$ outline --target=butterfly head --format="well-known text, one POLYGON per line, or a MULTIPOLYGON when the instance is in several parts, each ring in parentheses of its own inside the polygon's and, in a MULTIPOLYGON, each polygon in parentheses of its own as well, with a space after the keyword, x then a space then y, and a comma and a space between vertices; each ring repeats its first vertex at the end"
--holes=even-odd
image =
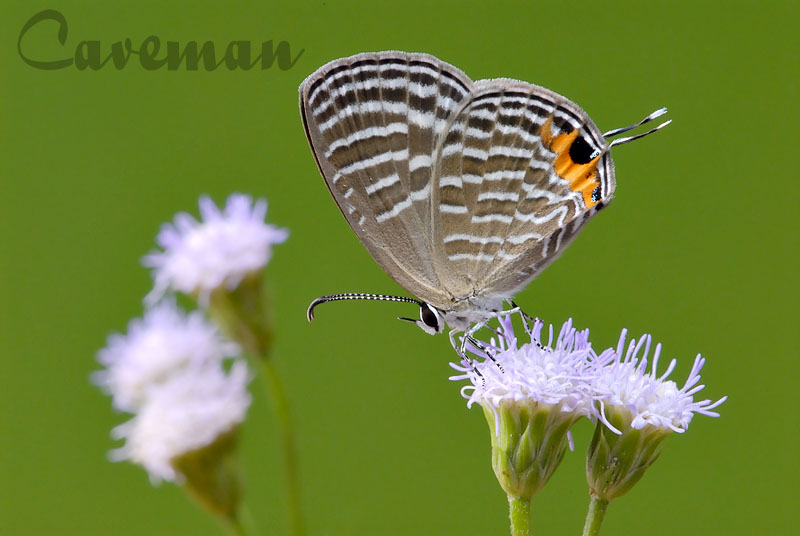
POLYGON ((420 320, 404 317, 398 317, 399 320, 408 321, 415 324, 428 334, 433 335, 440 333, 443 331, 445 323, 443 320, 443 314, 436 308, 424 302, 419 302, 420 306, 420 320))

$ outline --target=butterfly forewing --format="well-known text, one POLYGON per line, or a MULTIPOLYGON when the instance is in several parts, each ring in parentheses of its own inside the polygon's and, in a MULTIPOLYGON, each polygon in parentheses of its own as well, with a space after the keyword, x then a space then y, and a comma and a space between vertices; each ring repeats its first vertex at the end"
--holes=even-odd
POLYGON ((431 225, 431 167, 434 149, 452 113, 469 93, 469 79, 457 70, 442 72, 440 61, 425 55, 381 53, 359 55, 330 63, 309 77, 300 87, 300 103, 308 138, 327 185, 346 219, 378 264, 401 285, 417 296, 424 296, 432 302, 442 302, 443 292, 432 260, 431 225))

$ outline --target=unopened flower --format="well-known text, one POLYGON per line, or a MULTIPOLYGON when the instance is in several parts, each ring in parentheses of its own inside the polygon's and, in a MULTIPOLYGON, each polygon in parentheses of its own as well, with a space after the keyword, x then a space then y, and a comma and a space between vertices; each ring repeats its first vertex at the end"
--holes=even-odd
POLYGON ((462 388, 462 395, 468 399, 468 407, 477 402, 482 406, 490 428, 493 468, 500 484, 510 497, 528 499, 546 483, 559 464, 565 452, 570 428, 581 416, 596 416, 596 396, 592 386, 600 367, 614 355, 609 352, 597 357, 588 341, 588 330, 579 332, 572 327, 571 320, 564 324, 554 345, 551 325, 549 341, 544 346, 541 341, 542 322, 536 321, 528 334, 530 341, 518 347, 510 315, 499 317, 500 328, 498 340, 489 341, 486 352, 469 345, 470 351, 483 360, 470 363, 450 364, 453 368, 462 373, 451 380, 469 379, 471 384, 462 388))
POLYGON ((112 433, 115 438, 125 440, 125 444, 110 454, 115 461, 126 460, 142 465, 148 472, 154 482, 165 480, 183 482, 186 476, 177 471, 173 462, 180 457, 211 445, 218 439, 234 431, 244 419, 251 400, 247 387, 249 376, 246 364, 242 361, 236 361, 227 373, 220 365, 199 367, 174 376, 150 392, 147 402, 131 420, 116 427, 112 433))
POLYGON ((657 370, 661 349, 660 343, 655 348, 649 373, 647 360, 652 338, 647 334, 638 341, 632 339, 625 352, 625 331, 623 331, 613 361, 602 369, 602 373, 595 381, 596 389, 605 394, 600 403, 600 417, 587 454, 587 477, 592 495, 604 501, 609 501, 626 494, 660 455, 663 440, 674 432, 681 433, 686 431, 695 413, 716 417, 720 415, 712 410, 724 402, 727 396, 715 401, 708 399, 695 401, 694 396, 705 387, 699 384, 701 369, 706 361, 698 354, 686 382, 680 389, 674 381, 666 379, 676 366, 676 360, 672 360, 664 373, 658 376, 657 370))
POLYGON ((201 312, 182 313, 173 300, 165 300, 145 313, 144 317, 130 322, 127 335, 115 334, 108 338, 107 346, 98 353, 98 359, 106 368, 93 374, 94 382, 112 395, 114 406, 119 410, 131 412, 138 410, 145 402, 153 389, 184 371, 205 367, 209 365, 218 366, 224 357, 237 355, 240 351, 237 345, 223 338, 217 328, 207 320, 201 312))
POLYGON ((284 242, 288 237, 288 230, 264 223, 268 203, 263 199, 253 201, 251 197, 243 194, 232 194, 227 201, 223 212, 206 196, 200 197, 199 206, 202 221, 198 221, 186 213, 179 213, 172 224, 164 224, 156 239, 162 250, 155 250, 143 258, 143 265, 153 269, 154 287, 146 299, 150 303, 157 301, 166 291, 171 290, 195 296, 201 303, 206 304, 212 292, 221 287, 232 290, 246 277, 263 269, 270 260, 273 245, 284 242))

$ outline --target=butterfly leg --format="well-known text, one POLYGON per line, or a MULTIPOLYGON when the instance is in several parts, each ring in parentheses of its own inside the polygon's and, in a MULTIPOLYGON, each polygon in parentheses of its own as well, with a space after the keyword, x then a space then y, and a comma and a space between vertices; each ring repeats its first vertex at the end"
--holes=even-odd
MULTIPOLYGON (((493 314, 492 318, 495 318, 505 314, 512 315, 512 314, 519 313, 523 323, 526 333, 532 334, 528 321, 535 321, 537 320, 524 312, 516 303, 511 300, 506 300, 512 307, 512 309, 498 312, 493 314)), ((496 332, 500 336, 504 336, 499 331, 489 328, 496 332)), ((544 348, 538 343, 540 342, 533 340, 540 348, 544 348)))
POLYGON ((481 351, 486 354, 489 359, 497 366, 499 370, 503 373, 505 372, 503 367, 497 361, 494 355, 494 351, 473 336, 467 336, 469 342, 473 344, 477 348, 481 351))
POLYGON ((485 322, 478 322, 469 328, 465 333, 460 346, 460 353, 465 355, 467 342, 469 342, 475 346, 478 350, 482 352, 504 373, 504 369, 497 361, 494 355, 494 351, 486 345, 474 337, 474 333, 485 327, 487 327, 485 322))
POLYGON ((458 345, 455 340, 455 334, 461 332, 458 330, 450 330, 449 335, 451 345, 456 351, 459 355, 462 361, 469 366, 476 375, 481 378, 482 383, 485 387, 486 380, 482 373, 478 370, 474 364, 473 360, 469 358, 466 354, 464 350, 463 345, 458 345))
MULTIPOLYGON (((531 316, 526 313, 512 300, 507 300, 507 302, 514 308, 510 311, 518 312, 523 322, 524 328, 527 333, 532 335, 532 329, 529 322, 535 323, 538 319, 531 316)), ((535 339, 536 338, 531 337, 532 342, 533 342, 542 350, 546 349, 545 348, 540 341, 535 339)))
POLYGON ((534 322, 537 320, 523 311, 520 306, 519 306, 512 300, 507 300, 507 303, 512 306, 512 308, 518 312, 523 322, 524 327, 526 332, 530 333, 529 321, 534 322))
POLYGON ((455 334, 461 331, 453 329, 449 333, 449 338, 452 346, 463 360, 467 360, 466 356, 460 351, 459 346, 456 342, 455 338, 455 334))

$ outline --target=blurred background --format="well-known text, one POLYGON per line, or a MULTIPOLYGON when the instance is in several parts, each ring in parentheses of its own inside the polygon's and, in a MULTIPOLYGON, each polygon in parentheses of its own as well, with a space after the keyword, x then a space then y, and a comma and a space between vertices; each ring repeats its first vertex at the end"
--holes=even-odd
MULTIPOLYGON (((221 202, 235 190, 269 199, 268 221, 291 229, 290 241, 277 247, 268 269, 277 338, 275 354, 295 405, 309 535, 374 534, 507 534, 507 503, 491 471, 488 428, 479 409, 467 410, 447 362, 455 358, 446 337, 431 337, 393 318, 418 313, 404 304, 342 303, 321 308, 313 325, 305 322, 305 307, 317 295, 341 291, 404 293, 374 263, 348 227, 325 188, 307 146, 297 108, 297 85, 328 60, 360 52, 389 49, 428 52, 463 69, 471 78, 512 77, 544 85, 579 103, 603 130, 629 124, 665 104, 675 124, 647 139, 616 149, 617 197, 556 262, 516 298, 527 311, 557 325, 572 317, 579 328, 590 327, 596 349, 614 345, 623 326, 635 337, 647 331, 664 344, 664 356, 680 359, 674 378, 682 381, 698 351, 708 358, 702 396, 730 396, 719 419, 697 417, 686 434, 669 438, 661 458, 632 492, 611 506, 603 534, 786 534, 797 524, 798 430, 797 374, 798 268, 797 205, 799 3, 793 2, 601 2, 586 3, 347 2, 82 2, 6 2, 0 50, 0 155, 2 256, 0 431, 0 534, 219 534, 219 527, 170 483, 154 488, 141 468, 107 461, 111 428, 125 419, 88 380, 109 332, 124 332, 152 283, 139 258, 154 247, 158 226, 182 210, 195 214, 200 193, 221 202), (296 61, 290 69, 145 70, 134 56, 125 68, 39 70, 23 62, 15 47, 23 25, 42 9, 57 9, 67 19, 68 33, 62 47, 54 21, 39 23, 24 37, 24 51, 30 58, 69 58, 81 40, 99 40, 104 57, 114 42, 130 38, 135 48, 151 34, 163 41, 212 41, 220 55, 231 40, 287 42, 296 61)), ((247 501, 266 534, 282 534, 284 525, 280 454, 271 407, 254 382, 255 400, 243 432, 242 456, 247 473, 247 501)), ((536 534, 578 534, 588 499, 582 463, 592 426, 582 421, 575 429, 577 447, 532 505, 536 534)))

